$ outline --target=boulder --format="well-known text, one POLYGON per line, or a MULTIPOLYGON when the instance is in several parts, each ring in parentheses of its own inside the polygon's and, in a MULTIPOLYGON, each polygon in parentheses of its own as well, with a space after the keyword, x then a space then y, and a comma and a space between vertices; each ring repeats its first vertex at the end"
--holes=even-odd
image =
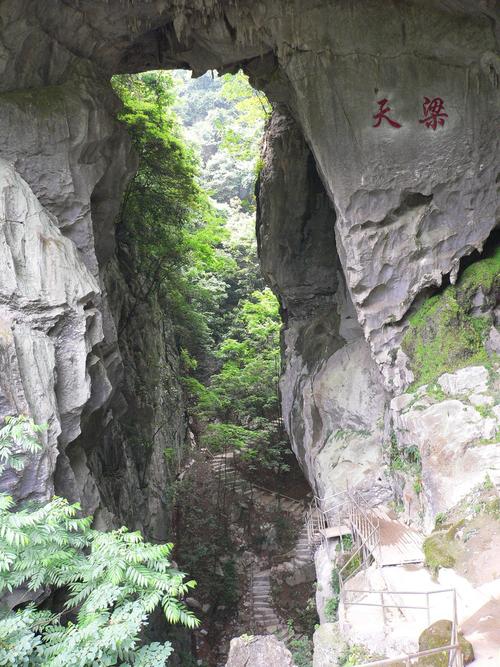
POLYGON ((231 640, 229 653, 226 667, 271 667, 296 667, 294 663, 292 655, 283 642, 279 641, 274 635, 256 636, 245 635, 231 640))
POLYGON ((317 627, 313 637, 314 646, 313 667, 337 667, 340 663, 340 658, 345 654, 348 647, 346 642, 341 633, 338 623, 323 623, 317 627))
MULTIPOLYGON (((420 635, 419 642, 419 651, 423 651, 449 645, 451 641, 452 622, 448 620, 439 620, 431 625, 420 635)), ((444 652, 425 657, 419 658, 419 666, 426 667, 448 667, 448 662, 449 654, 444 652)), ((463 637, 463 634, 459 632, 459 643, 464 660, 465 665, 474 661, 474 652, 471 643, 463 637)))
POLYGON ((438 383, 446 394, 451 396, 485 392, 488 387, 489 374, 487 369, 482 366, 471 366, 460 369, 453 373, 445 373, 438 379, 438 383))

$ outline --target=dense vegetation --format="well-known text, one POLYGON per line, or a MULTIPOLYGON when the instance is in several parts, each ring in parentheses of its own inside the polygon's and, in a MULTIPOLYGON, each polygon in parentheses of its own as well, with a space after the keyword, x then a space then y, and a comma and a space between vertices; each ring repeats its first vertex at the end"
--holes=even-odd
POLYGON ((119 118, 126 123, 139 156, 139 171, 127 187, 118 230, 121 252, 133 256, 143 278, 136 299, 158 296, 173 318, 183 365, 184 379, 200 444, 214 450, 237 448, 247 462, 255 461, 277 471, 286 469, 286 445, 278 422, 279 316, 277 301, 269 289, 265 289, 259 274, 253 226, 255 209, 253 186, 258 159, 261 134, 268 109, 267 102, 251 88, 243 75, 213 79, 207 76, 193 82, 178 73, 177 78, 158 72, 144 75, 115 77, 114 85, 125 106, 119 118), (184 139, 180 121, 190 142, 184 139))
MULTIPOLYGON (((12 666, 27 665, 50 667, 109 665, 148 667, 164 665, 173 649, 169 642, 141 644, 140 637, 151 613, 160 606, 167 620, 194 628, 199 622, 178 598, 196 585, 173 567, 169 559, 173 544, 146 544, 138 532, 130 532, 125 528, 104 533, 91 528, 92 517, 79 518, 79 505, 68 503, 64 498, 54 498, 45 505, 27 505, 17 509, 11 496, 0 492, 0 596, 14 592, 16 611, 4 610, 0 616, 0 665, 12 666), (62 592, 64 600, 58 613, 44 609, 29 600, 41 600, 58 590, 62 592)), ((8 466, 21 471, 29 454, 34 455, 40 448, 36 434, 41 430, 26 417, 7 418, 0 432, 0 474, 8 466)))

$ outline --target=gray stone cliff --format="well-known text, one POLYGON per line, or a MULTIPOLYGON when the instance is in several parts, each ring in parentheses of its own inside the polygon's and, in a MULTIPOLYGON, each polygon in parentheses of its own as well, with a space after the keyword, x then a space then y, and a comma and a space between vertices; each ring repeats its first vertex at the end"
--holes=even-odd
POLYGON ((415 374, 401 344, 411 310, 444 281, 454 283, 464 257, 481 251, 498 222, 499 9, 495 0, 291 0, 105 0, 4 0, 0 5, 0 258, 0 408, 3 413, 23 410, 49 423, 44 453, 19 477, 8 482, 18 496, 44 498, 56 489, 82 501, 86 510, 97 512, 104 524, 127 520, 160 538, 165 520, 162 494, 167 475, 161 453, 166 446, 180 449, 185 438, 184 409, 178 399, 177 360, 167 322, 155 349, 161 319, 139 310, 119 340, 117 334, 134 302, 116 258, 114 223, 123 189, 135 166, 126 134, 114 119, 116 104, 107 81, 113 73, 158 68, 234 71, 241 65, 277 107, 268 134, 259 198, 259 242, 264 273, 280 299, 284 317, 282 390, 284 414, 295 451, 317 493, 328 494, 350 481, 381 497, 392 492, 382 452, 400 412, 390 409, 390 400, 407 389, 415 374), (154 363, 164 370, 163 390, 146 413, 153 386, 139 399, 136 394, 147 370, 154 363), (125 416, 131 410, 139 415, 141 447, 157 432, 147 457, 138 456, 125 416))

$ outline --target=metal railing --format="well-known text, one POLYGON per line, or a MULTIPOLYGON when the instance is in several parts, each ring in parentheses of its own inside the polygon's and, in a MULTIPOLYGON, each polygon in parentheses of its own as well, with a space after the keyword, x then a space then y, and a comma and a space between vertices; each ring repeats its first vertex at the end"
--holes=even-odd
POLYGON ((342 537, 344 525, 350 529, 354 544, 354 548, 338 572, 339 594, 345 608, 353 605, 382 608, 384 625, 386 621, 386 610, 393 608, 400 610, 407 609, 426 611, 427 617, 427 625, 431 624, 431 610, 430 599, 432 595, 452 593, 452 615, 450 643, 444 646, 413 653, 403 654, 397 657, 363 663, 356 667, 384 667, 403 663, 407 667, 418 664, 419 658, 444 653, 448 654, 448 667, 463 667, 463 658, 458 639, 458 631, 456 593, 455 589, 443 589, 427 591, 404 591, 356 590, 346 588, 347 582, 373 561, 381 560, 380 521, 361 494, 347 490, 321 499, 316 497, 307 515, 307 527, 309 543, 314 549, 328 540, 327 528, 337 528, 341 554, 345 551, 342 537), (409 604, 394 599, 398 596, 424 596, 425 604, 409 604), (370 602, 363 600, 350 600, 349 595, 372 595, 380 598, 380 602, 370 602))
POLYGON ((452 598, 452 616, 453 622, 457 622, 456 589, 439 589, 424 591, 406 591, 363 589, 345 589, 344 606, 357 606, 382 607, 383 610, 391 608, 421 610, 426 611, 428 626, 431 622, 431 606, 430 602, 431 596, 436 595, 451 594, 452 598), (399 596, 419 596, 425 598, 425 604, 408 604, 394 599, 399 596), (370 602, 360 599, 350 600, 348 596, 352 594, 358 596, 363 595, 367 596, 370 595, 380 599, 380 602, 370 602))
POLYGON ((322 499, 315 497, 307 514, 307 525, 309 542, 311 547, 316 548, 327 541, 324 531, 328 528, 337 528, 341 537, 341 531, 346 519, 348 512, 348 496, 345 490, 322 499))
MULTIPOLYGON (((237 457, 229 456, 225 462, 225 466, 217 471, 217 477, 228 486, 233 488, 240 487, 264 492, 275 497, 278 501, 282 499, 294 503, 298 509, 304 510, 306 506, 306 499, 301 499, 293 498, 274 490, 265 487, 243 477, 239 471, 234 465, 232 459, 237 457)), ((216 460, 223 461, 226 455, 214 455, 207 448, 203 451, 207 453, 212 461, 216 460)))
POLYGON ((452 594, 451 629, 450 643, 441 647, 403 655, 393 658, 363 663, 355 667, 379 667, 404 663, 405 667, 416 663, 412 662, 420 657, 447 652, 448 656, 448 667, 463 667, 463 657, 458 638, 458 626, 456 589, 441 589, 426 591, 402 591, 370 590, 345 590, 343 599, 344 607, 351 606, 382 607, 384 625, 386 621, 386 610, 393 608, 400 610, 406 609, 426 611, 427 625, 431 626, 431 610, 430 599, 432 595, 452 594), (395 600, 396 596, 424 596, 426 605, 410 604, 395 600), (348 599, 350 594, 380 596, 380 602, 370 602, 358 599, 353 601, 348 599), (389 602, 386 601, 389 596, 389 602))
POLYGON ((380 555, 380 526, 379 519, 371 511, 370 507, 360 494, 348 492, 349 508, 349 514, 348 519, 356 545, 356 549, 351 553, 348 559, 339 570, 339 585, 341 598, 343 599, 345 587, 348 581, 365 568, 380 555))
POLYGON ((345 552, 343 536, 345 526, 350 530, 354 544, 354 548, 349 555, 348 559, 339 570, 339 586, 341 596, 346 582, 380 555, 380 527, 379 520, 361 494, 348 489, 321 499, 316 496, 307 515, 307 529, 309 544, 314 549, 328 541, 327 528, 335 528, 339 538, 339 549, 341 554, 345 552))
POLYGON ((419 664, 421 658, 428 656, 448 653, 448 667, 464 667, 463 656, 458 642, 453 642, 449 645, 408 654, 402 654, 396 657, 357 664, 355 667, 387 667, 396 665, 400 666, 403 662, 404 667, 411 667, 419 664))

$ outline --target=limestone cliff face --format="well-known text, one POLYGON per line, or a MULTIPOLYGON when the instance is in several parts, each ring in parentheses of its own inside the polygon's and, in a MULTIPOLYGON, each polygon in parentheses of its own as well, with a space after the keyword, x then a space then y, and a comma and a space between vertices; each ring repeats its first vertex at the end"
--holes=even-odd
MULTIPOLYGON (((136 517, 151 499, 144 490, 125 499, 116 489, 140 488, 139 474, 119 421, 142 374, 143 351, 135 346, 145 313, 127 330, 120 350, 116 331, 130 298, 115 260, 113 222, 123 187, 134 165, 126 137, 113 120, 114 103, 107 80, 112 73, 162 67, 188 67, 199 73, 213 67, 230 72, 241 64, 280 110, 271 124, 260 195, 260 244, 264 271, 281 299, 286 325, 283 340, 285 371, 282 385, 285 416, 296 451, 319 493, 333 492, 347 479, 385 495, 390 485, 384 475, 382 449, 393 419, 386 402, 409 386, 414 374, 401 344, 411 309, 446 278, 454 282, 462 258, 483 247, 497 221, 499 56, 498 41, 499 9, 495 0, 332 1, 268 0, 160 0, 139 2, 80 0, 4 0, 1 6, 0 63, 0 157, 10 164, 3 171, 14 185, 2 189, 5 203, 14 201, 26 231, 40 214, 62 245, 49 256, 62 258, 65 290, 28 287, 22 247, 44 263, 49 257, 43 243, 16 245, 16 234, 6 232, 2 242, 16 273, 15 300, 8 272, 2 272, 2 308, 8 307, 2 324, 2 411, 34 404, 36 395, 43 396, 43 417, 51 423, 45 456, 20 493, 44 496, 51 492, 58 451, 60 478, 89 500, 88 507, 100 505, 115 513, 124 503, 136 517), (30 329, 21 346, 14 337, 22 323, 30 329), (53 301, 64 314, 53 314, 53 301), (31 208, 19 203, 28 197, 31 208)), ((161 359, 172 369, 164 395, 175 394, 175 353, 169 348, 167 331, 161 359)), ((179 444, 183 436, 181 406, 166 439, 179 444)), ((152 458, 151 469, 159 462, 159 448, 152 458)), ((12 204, 4 204, 6 220, 12 204)))
POLYGON ((0 402, 2 414, 28 412, 39 422, 48 422, 44 453, 18 477, 11 474, 7 484, 17 497, 46 499, 56 492, 81 503, 84 511, 95 514, 98 525, 130 524, 161 540, 167 536, 168 512, 164 501, 168 475, 163 450, 167 448, 180 452, 185 443, 185 421, 177 368, 178 360, 168 315, 159 311, 158 304, 137 303, 132 285, 126 282, 116 255, 114 224, 125 184, 136 166, 125 130, 114 120, 118 105, 108 85, 95 78, 75 77, 62 84, 37 90, 11 92, 0 95, 1 118, 0 151, 2 156, 0 185, 1 231, 0 316, 2 324, 2 347, 0 363, 0 402))
POLYGON ((370 355, 370 350, 358 323, 337 253, 334 234, 336 216, 317 172, 313 157, 297 125, 283 109, 276 109, 267 131, 264 152, 264 166, 259 177, 258 240, 262 267, 266 278, 280 298, 285 325, 283 336, 284 372, 281 381, 283 414, 296 453, 312 485, 320 496, 345 488, 346 483, 358 485, 371 493, 383 493, 387 483, 384 477, 381 445, 384 435, 384 417, 387 402, 381 375, 370 355))

